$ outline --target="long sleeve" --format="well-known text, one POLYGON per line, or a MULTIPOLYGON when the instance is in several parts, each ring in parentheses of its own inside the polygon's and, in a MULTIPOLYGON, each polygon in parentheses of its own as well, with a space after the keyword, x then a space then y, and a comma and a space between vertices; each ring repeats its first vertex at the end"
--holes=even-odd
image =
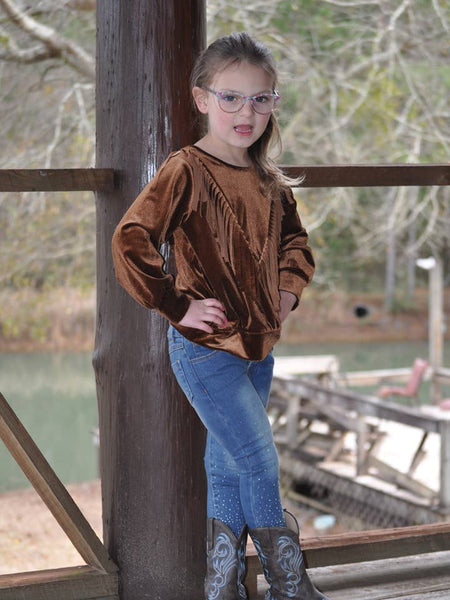
POLYGON ((310 247, 307 245, 308 237, 306 230, 302 226, 297 210, 296 203, 291 190, 289 189, 285 191, 283 204, 284 208, 279 256, 279 273, 280 281, 279 286, 280 290, 288 291, 294 294, 297 298, 297 302, 294 304, 293 309, 297 306, 304 288, 311 282, 315 268, 315 264, 310 247))
POLYGON ((192 195, 192 176, 189 166, 184 162, 169 157, 152 180, 143 190, 125 214, 116 229, 112 241, 112 250, 116 276, 119 282, 132 297, 145 307, 156 309, 173 322, 179 322, 189 308, 190 298, 176 289, 173 276, 164 272, 164 259, 159 250, 161 244, 169 239, 173 231, 186 215, 192 195))
POLYGON ((272 199, 261 189, 258 175, 253 168, 230 165, 194 146, 188 146, 170 155, 151 182, 147 185, 122 218, 113 236, 112 249, 117 280, 135 300, 145 307, 156 309, 164 316, 188 339, 198 344, 227 351, 250 360, 262 360, 280 337, 280 290, 290 291, 299 301, 303 288, 311 281, 314 265, 306 235, 299 218, 292 192, 287 189, 272 199), (213 328, 213 333, 179 325, 192 300, 201 300, 214 297, 225 305, 228 322, 224 328, 213 328), (175 278, 164 270, 164 259, 159 249, 164 242, 170 243, 177 272, 175 278))

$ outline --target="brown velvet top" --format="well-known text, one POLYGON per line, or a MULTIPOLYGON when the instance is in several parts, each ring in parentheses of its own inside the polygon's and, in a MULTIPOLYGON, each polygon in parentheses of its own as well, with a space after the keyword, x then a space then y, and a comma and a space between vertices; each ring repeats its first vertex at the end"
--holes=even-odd
POLYGON ((128 210, 117 227, 112 242, 115 271, 119 283, 143 306, 158 310, 187 338, 202 345, 227 351, 249 360, 263 360, 280 336, 279 303, 279 290, 285 290, 297 295, 297 304, 303 289, 312 279, 314 263, 310 249, 307 245, 307 235, 299 219, 294 198, 289 188, 269 199, 260 189, 259 179, 253 168, 229 165, 194 146, 189 146, 170 155, 128 210), (225 305, 228 322, 224 328, 213 326, 214 334, 178 325, 188 309, 190 299, 216 298, 225 305), (169 241, 173 248, 177 270, 176 278, 163 270, 164 260, 158 249, 164 241, 169 241))

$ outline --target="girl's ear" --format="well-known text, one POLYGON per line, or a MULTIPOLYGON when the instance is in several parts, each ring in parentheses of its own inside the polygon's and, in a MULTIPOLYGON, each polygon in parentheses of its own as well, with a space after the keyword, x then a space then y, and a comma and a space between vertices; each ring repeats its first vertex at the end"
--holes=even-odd
POLYGON ((203 114, 207 114, 208 110, 208 95, 207 91, 199 87, 194 87, 192 91, 193 97, 196 105, 199 112, 203 114))

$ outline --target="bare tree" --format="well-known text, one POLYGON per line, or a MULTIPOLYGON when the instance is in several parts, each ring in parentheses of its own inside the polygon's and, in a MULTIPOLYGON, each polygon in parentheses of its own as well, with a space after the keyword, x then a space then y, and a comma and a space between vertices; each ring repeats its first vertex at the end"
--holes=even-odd
MULTIPOLYGON (((62 167, 92 165, 94 157, 94 60, 95 2, 36 2, 32 8, 17 0, 0 0, 0 96, 2 152, 0 159, 0 167, 62 167), (76 30, 80 40, 71 37, 76 30)), ((23 194, 0 194, 0 220, 2 232, 2 245, 0 251, 0 284, 14 286, 29 285, 39 287, 46 278, 56 285, 91 277, 93 283, 95 245, 94 208, 91 194, 69 194, 51 195, 27 193, 23 194)))
MULTIPOLYGON (((264 0, 209 0, 207 4, 209 40, 232 31, 245 29, 272 47, 281 70, 282 109, 280 113, 284 151, 280 161, 294 163, 423 162, 447 162, 450 144, 448 97, 448 58, 449 6, 437 0, 319 0, 313 3, 264 0)), ((22 0, 0 0, 0 105, 3 116, 0 127, 4 150, 0 166, 78 166, 92 163, 94 136, 93 46, 95 26, 94 0, 39 0, 32 8, 22 0)), ((298 192, 299 201, 307 202, 307 217, 311 231, 327 225, 329 235, 348 236, 355 240, 353 257, 362 263, 385 264, 389 232, 395 232, 397 250, 394 270, 408 263, 411 282, 412 255, 440 252, 449 245, 449 213, 444 189, 387 192, 383 187, 366 191, 345 190, 298 192)), ((323 254, 322 270, 332 258, 325 245, 318 243, 318 252, 323 254)), ((330 274, 324 271, 323 281, 330 281, 330 274)))
MULTIPOLYGON (((347 163, 444 162, 448 160, 450 141, 448 98, 449 67, 448 60, 449 5, 438 1, 404 0, 320 0, 313 5, 297 1, 281 4, 265 0, 251 1, 243 5, 237 0, 211 0, 208 4, 211 38, 238 28, 246 28, 274 48, 283 71, 281 120, 283 131, 284 151, 283 160, 292 163, 347 163)), ((450 230, 444 190, 433 189, 409 191, 400 188, 392 191, 380 188, 358 193, 352 190, 298 193, 299 198, 308 198, 310 230, 324 225, 325 218, 335 223, 335 234, 351 235, 357 241, 355 260, 385 262, 387 253, 387 304, 392 306, 397 266, 408 263, 411 281, 411 256, 421 253, 440 252, 448 246, 450 230), (412 242, 409 233, 414 224, 415 238, 412 242)))
MULTIPOLYGON (((95 73, 95 59, 79 45, 66 37, 61 35, 53 28, 40 22, 28 14, 28 10, 21 8, 12 0, 0 0, 0 6, 10 20, 27 38, 25 43, 16 39, 11 31, 3 33, 4 48, 0 53, 0 59, 12 61, 16 63, 33 63, 51 59, 60 59, 92 81, 95 73)), ((65 2, 67 8, 85 7, 85 3, 77 2, 65 2)))

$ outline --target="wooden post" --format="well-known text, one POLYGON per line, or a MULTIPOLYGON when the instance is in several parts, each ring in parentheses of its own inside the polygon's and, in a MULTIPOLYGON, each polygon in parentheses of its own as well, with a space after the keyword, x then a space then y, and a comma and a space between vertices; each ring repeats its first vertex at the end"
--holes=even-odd
POLYGON ((444 332, 443 309, 443 268, 441 259, 435 256, 435 265, 430 269, 429 283, 430 287, 429 292, 429 341, 430 365, 432 370, 431 393, 431 397, 433 404, 439 404, 442 398, 441 386, 436 373, 443 365, 443 348, 444 332))
POLYGON ((97 323, 94 365, 96 373, 99 414, 104 537, 108 551, 119 568, 121 600, 168 599, 198 600, 202 594, 204 569, 205 489, 203 466, 204 430, 173 379, 167 355, 166 336, 167 323, 159 314, 142 308, 123 291, 115 281, 110 248, 113 231, 124 212, 170 151, 192 142, 196 137, 188 80, 194 58, 203 46, 205 34, 205 0, 126 0, 97 0, 97 167, 114 168, 118 176, 114 193, 97 193, 97 323))
POLYGON ((443 419, 439 423, 440 434, 441 454, 440 481, 440 507, 450 516, 450 419, 443 419))
POLYGON ((368 431, 365 415, 359 414, 356 419, 357 426, 356 439, 356 476, 362 475, 366 473, 368 468, 368 458, 366 450, 368 431))
POLYGON ((286 436, 287 444, 290 449, 295 449, 298 444, 298 426, 300 405, 300 400, 298 396, 289 396, 288 401, 286 415, 286 436))

